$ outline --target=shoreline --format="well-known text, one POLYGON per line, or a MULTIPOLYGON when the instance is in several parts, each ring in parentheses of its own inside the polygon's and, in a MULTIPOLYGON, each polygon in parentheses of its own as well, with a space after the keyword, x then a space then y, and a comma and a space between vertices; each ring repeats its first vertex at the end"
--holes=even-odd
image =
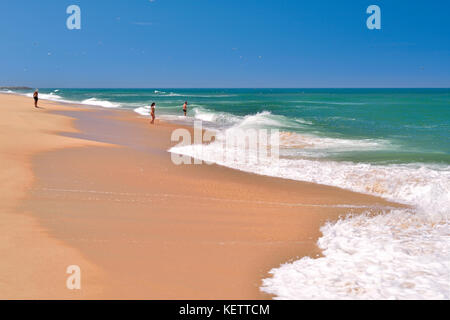
MULTIPOLYGON (((302 256, 315 257, 321 253, 316 244, 320 227, 327 221, 333 221, 349 212, 349 208, 332 207, 337 205, 386 206, 402 206, 379 198, 328 186, 257 175, 215 165, 175 167, 170 161, 170 132, 179 125, 160 122, 153 127, 132 112, 84 107, 80 108, 60 107, 58 102, 52 101, 44 115, 67 118, 68 122, 59 127, 52 136, 69 141, 76 140, 79 144, 66 144, 57 150, 47 146, 31 151, 26 160, 32 159, 32 187, 26 191, 25 200, 21 201, 20 210, 28 212, 27 216, 35 218, 48 233, 51 240, 57 240, 95 266, 95 270, 104 280, 98 282, 102 292, 93 294, 94 298, 181 299, 269 299, 269 295, 260 292, 261 282, 272 268, 302 256)), ((31 112, 43 110, 33 110, 30 99, 23 97, 10 103, 29 104, 31 112)), ((0 94, 1 104, 7 95, 0 94)), ((363 209, 353 208, 355 214, 363 209)), ((5 252, 14 248, 2 248, 5 252)))

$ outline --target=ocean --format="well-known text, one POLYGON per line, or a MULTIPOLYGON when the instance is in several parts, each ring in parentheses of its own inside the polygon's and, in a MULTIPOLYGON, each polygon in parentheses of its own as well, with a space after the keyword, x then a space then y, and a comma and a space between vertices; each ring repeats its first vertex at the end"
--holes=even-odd
MULTIPOLYGON (((239 163, 218 156, 223 145, 218 141, 202 147, 201 159, 251 173, 328 185, 382 197, 386 199, 409 205, 408 209, 387 209, 380 215, 370 215, 370 209, 366 214, 355 216, 349 215, 344 219, 324 225, 318 244, 323 251, 323 257, 314 259, 306 257, 271 270, 272 277, 263 280, 262 290, 283 299, 450 299, 450 89, 62 89, 40 89, 40 98, 110 108, 133 109, 137 116, 149 116, 149 104, 156 101, 156 117, 166 120, 191 125, 197 120, 201 120, 204 127, 223 133, 237 129, 277 129, 280 133, 280 157, 278 161, 239 163), (188 101, 188 117, 182 116, 183 101, 188 101)), ((199 155, 199 145, 173 147, 170 152, 187 155, 199 155)), ((32 92, 22 90, 16 93, 31 96, 32 92)))

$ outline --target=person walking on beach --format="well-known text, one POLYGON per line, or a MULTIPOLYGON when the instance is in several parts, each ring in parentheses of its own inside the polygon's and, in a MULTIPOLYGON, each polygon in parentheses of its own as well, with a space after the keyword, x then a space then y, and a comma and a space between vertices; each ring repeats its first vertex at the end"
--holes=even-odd
POLYGON ((155 105, 157 105, 153 102, 151 106, 151 118, 152 116, 151 124, 154 124, 155 116, 155 105))
POLYGON ((185 115, 186 117, 187 110, 187 106, 188 102, 186 101, 183 106, 184 117, 185 115))
POLYGON ((38 108, 38 104, 37 106, 38 100, 38 89, 36 89, 33 95, 35 108, 38 108))

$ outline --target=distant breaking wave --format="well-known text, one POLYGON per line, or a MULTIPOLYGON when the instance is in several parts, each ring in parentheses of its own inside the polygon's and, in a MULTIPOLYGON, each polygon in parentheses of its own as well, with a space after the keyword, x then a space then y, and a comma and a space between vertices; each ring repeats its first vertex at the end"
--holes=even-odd
POLYGON ((81 104, 96 106, 100 106, 106 108, 119 108, 121 105, 117 103, 115 103, 105 100, 99 100, 95 98, 91 98, 82 101, 81 104))
MULTIPOLYGON (((85 99, 81 101, 72 100, 68 100, 57 94, 55 94, 61 90, 55 90, 49 94, 39 92, 39 99, 62 102, 65 103, 80 104, 93 106, 97 106, 107 108, 118 108, 122 106, 118 103, 116 103, 106 100, 102 100, 95 98, 91 98, 85 99)), ((28 97, 33 97, 33 93, 25 93, 24 95, 28 97)), ((11 92, 9 93, 22 94, 17 92, 11 92)))
POLYGON ((196 97, 203 98, 207 98, 232 97, 237 95, 227 94, 212 94, 208 95, 200 94, 194 94, 188 93, 190 94, 184 94, 171 92, 167 92, 156 90, 155 89, 154 94, 158 96, 175 97, 182 97, 189 98, 196 97))

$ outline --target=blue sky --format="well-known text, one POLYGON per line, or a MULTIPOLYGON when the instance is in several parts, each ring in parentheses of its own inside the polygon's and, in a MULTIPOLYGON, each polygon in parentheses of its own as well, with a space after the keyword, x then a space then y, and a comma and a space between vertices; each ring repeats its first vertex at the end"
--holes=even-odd
POLYGON ((386 1, 332 0, 271 0, 70 0, 0 0, 0 85, 26 85, 34 87, 147 87, 151 88, 176 87, 387 87, 450 87, 450 26, 448 18, 450 1, 444 0, 412 1, 392 0, 386 1), (66 8, 73 3, 81 7, 82 30, 68 30, 66 26, 66 8), (369 30, 366 26, 366 7, 376 3, 381 9, 382 30, 369 30))

